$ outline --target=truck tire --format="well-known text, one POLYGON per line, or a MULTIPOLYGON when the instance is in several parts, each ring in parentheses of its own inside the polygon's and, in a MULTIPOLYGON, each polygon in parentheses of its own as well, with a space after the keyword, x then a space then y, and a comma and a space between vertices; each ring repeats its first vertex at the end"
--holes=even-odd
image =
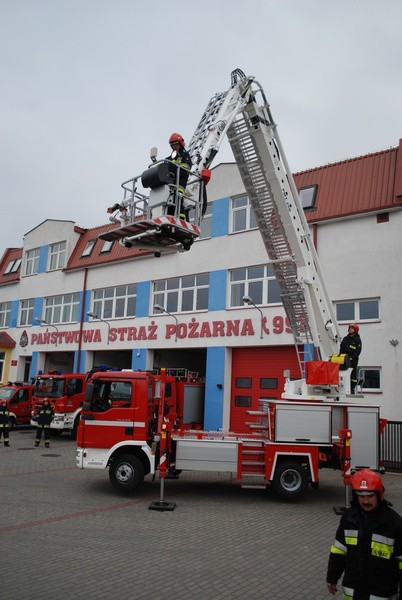
POLYGON ((78 414, 75 419, 74 423, 73 428, 71 431, 71 436, 73 440, 76 440, 77 438, 77 434, 78 428, 80 421, 80 414, 78 414))
POLYGON ((276 469, 273 481, 273 486, 277 494, 284 499, 289 500, 295 500, 301 497, 306 491, 308 483, 308 479, 307 472, 299 462, 287 461, 279 464, 276 469))
POLYGON ((130 454, 123 454, 113 459, 109 469, 109 477, 112 484, 115 488, 121 491, 132 491, 139 487, 144 478, 144 467, 141 461, 137 456, 130 454))

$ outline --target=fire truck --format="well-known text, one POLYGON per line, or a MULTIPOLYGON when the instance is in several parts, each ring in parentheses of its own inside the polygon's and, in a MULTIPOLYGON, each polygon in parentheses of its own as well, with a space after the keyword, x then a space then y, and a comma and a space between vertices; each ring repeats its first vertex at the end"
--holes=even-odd
POLYGON ((88 374, 70 373, 63 373, 60 371, 52 371, 47 373, 39 372, 35 378, 31 416, 31 424, 36 426, 35 416, 45 397, 54 408, 54 418, 50 427, 54 435, 59 435, 65 431, 69 431, 74 439, 76 436, 83 403, 86 384, 88 374))
POLYGON ((270 483, 282 497, 291 500, 301 496, 309 483, 317 485, 319 467, 339 468, 348 484, 351 470, 363 467, 379 469, 379 436, 384 425, 378 407, 365 402, 362 395, 351 395, 350 370, 346 356, 337 354, 341 337, 308 226, 269 105, 261 85, 238 69, 233 72, 230 88, 210 100, 188 147, 193 165, 188 187, 190 193, 178 200, 179 189, 168 179, 163 162, 156 161, 156 149, 151 152, 153 163, 143 174, 123 184, 124 194, 119 217, 112 217, 121 226, 102 235, 103 239, 118 240, 124 246, 152 249, 157 253, 188 250, 199 229, 210 166, 225 136, 230 144, 281 292, 281 299, 292 330, 301 377, 294 381, 287 372, 281 400, 261 399, 257 410, 249 411, 250 420, 244 433, 225 431, 206 431, 203 427, 203 404, 190 395, 178 401, 178 377, 166 372, 150 373, 127 371, 116 374, 94 374, 88 386, 78 433, 77 466, 81 468, 108 469, 112 485, 121 490, 135 490, 146 475, 159 471, 162 484, 167 475, 187 470, 229 472, 245 487, 265 487, 270 483), (177 205, 185 203, 189 198, 193 205, 193 229, 176 214, 177 205), (115 402, 113 388, 125 389, 126 398, 115 402), (139 180, 150 189, 148 197, 138 190, 139 180))
POLYGON ((31 412, 32 407, 34 386, 28 383, 20 382, 10 382, 6 385, 0 387, 0 400, 6 400, 9 413, 9 420, 11 429, 17 425, 30 424, 31 412))

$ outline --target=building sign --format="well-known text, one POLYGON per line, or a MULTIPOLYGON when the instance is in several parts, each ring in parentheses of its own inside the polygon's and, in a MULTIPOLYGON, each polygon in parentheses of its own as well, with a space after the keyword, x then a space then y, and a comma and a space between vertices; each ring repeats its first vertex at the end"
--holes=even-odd
MULTIPOLYGON (((166 339, 164 340, 230 337, 237 337, 254 336, 256 333, 251 319, 235 319, 200 321, 193 317, 189 322, 179 322, 172 324, 159 325, 153 320, 147 325, 135 327, 110 327, 107 342, 144 341, 166 339)), ((81 335, 81 342, 85 344, 104 342, 101 329, 83 329, 85 330, 61 331, 56 332, 47 330, 31 334, 31 345, 79 344, 81 335)), ((277 315, 269 322, 267 317, 263 317, 261 321, 262 332, 266 335, 272 334, 291 333, 291 329, 287 318, 277 315)), ((23 335, 27 332, 23 331, 20 341, 21 346, 23 335)))

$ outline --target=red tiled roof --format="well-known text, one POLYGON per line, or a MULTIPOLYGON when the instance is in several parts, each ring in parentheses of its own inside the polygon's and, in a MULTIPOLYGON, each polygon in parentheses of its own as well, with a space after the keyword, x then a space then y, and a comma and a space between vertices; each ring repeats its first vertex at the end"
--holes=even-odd
POLYGON ((0 347, 15 347, 16 343, 13 339, 8 333, 4 332, 0 332, 0 347))
POLYGON ((399 147, 316 168, 298 173, 294 175, 295 182, 298 189, 316 184, 318 186, 316 200, 314 209, 306 210, 306 217, 309 222, 313 222, 352 215, 372 211, 382 211, 402 205, 402 140, 400 140, 399 147))
POLYGON ((20 280, 21 264, 15 272, 4 274, 4 272, 7 268, 11 262, 22 258, 23 250, 22 248, 9 248, 5 250, 5 251, 0 261, 0 285, 7 283, 17 282, 20 280))
POLYGON ((122 246, 116 241, 113 244, 111 251, 103 253, 100 252, 104 244, 104 240, 98 239, 98 235, 119 227, 115 224, 110 223, 105 225, 100 226, 86 230, 78 241, 71 255, 65 270, 67 271, 79 268, 90 267, 100 264, 106 264, 118 261, 132 259, 140 256, 149 255, 150 251, 141 250, 136 248, 128 249, 122 246), (82 256, 88 242, 93 239, 97 240, 89 256, 82 256))

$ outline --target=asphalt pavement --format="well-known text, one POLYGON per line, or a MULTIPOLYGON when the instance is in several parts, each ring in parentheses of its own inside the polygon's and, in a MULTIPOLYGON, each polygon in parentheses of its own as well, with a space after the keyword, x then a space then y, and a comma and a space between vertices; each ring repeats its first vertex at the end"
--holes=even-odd
MULTIPOLYGON (((178 480, 165 480, 165 500, 177 504, 173 511, 160 512, 147 509, 151 503, 159 499, 159 481, 147 477, 141 489, 133 494, 119 494, 110 484, 107 471, 86 471, 75 468, 75 442, 66 434, 52 439, 49 450, 42 444, 34 450, 34 430, 20 429, 10 433, 11 448, 0 447, 1 510, 0 515, 0 600, 112 600, 226 600, 230 599, 317 600, 330 599, 325 583, 326 567, 329 550, 340 517, 333 510, 344 503, 344 487, 339 473, 326 470, 320 472, 319 490, 310 489, 301 501, 288 503, 278 498, 272 490, 241 489, 239 482, 224 473, 183 473, 178 480)), ((402 514, 402 474, 387 473, 384 477, 386 496, 402 514)))

